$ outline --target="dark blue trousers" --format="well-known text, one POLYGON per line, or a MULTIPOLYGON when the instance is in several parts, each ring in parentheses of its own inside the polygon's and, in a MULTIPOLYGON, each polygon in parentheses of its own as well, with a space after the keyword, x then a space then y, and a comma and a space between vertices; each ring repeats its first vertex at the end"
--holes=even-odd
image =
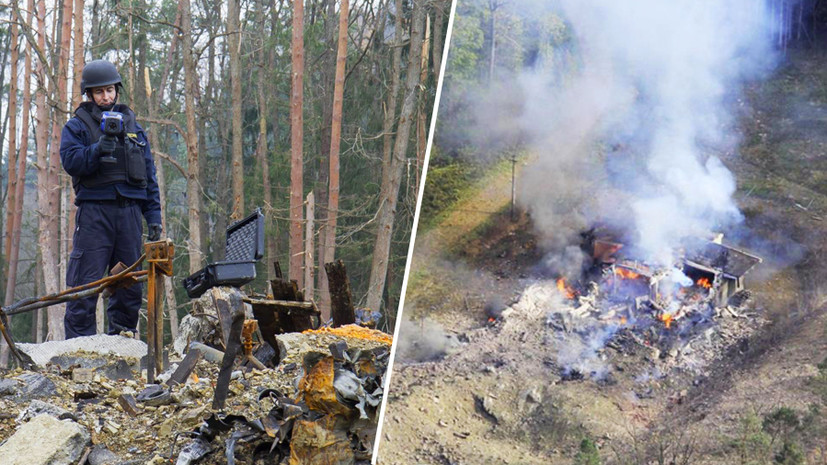
MULTIPOLYGON (((68 265, 66 283, 69 288, 100 280, 105 273, 120 261, 129 267, 141 256, 143 223, 140 205, 136 201, 122 200, 84 201, 80 203, 76 215, 76 227, 73 238, 73 246, 68 265)), ((109 299, 107 313, 109 325, 108 334, 117 334, 123 331, 136 331, 141 301, 142 287, 139 283, 131 287, 118 289, 109 299)), ((67 303, 64 321, 66 338, 71 338, 96 334, 96 303, 98 295, 67 303)))

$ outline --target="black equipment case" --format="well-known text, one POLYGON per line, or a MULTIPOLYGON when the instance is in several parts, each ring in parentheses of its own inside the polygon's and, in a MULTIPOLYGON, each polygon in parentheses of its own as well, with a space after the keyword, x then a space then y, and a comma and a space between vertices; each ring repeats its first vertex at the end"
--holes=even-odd
POLYGON ((184 279, 183 284, 190 298, 196 298, 212 287, 223 285, 238 287, 256 279, 256 262, 262 258, 264 253, 264 217, 259 208, 254 213, 242 220, 232 225, 227 229, 226 242, 226 253, 225 260, 209 264, 200 270, 184 279))

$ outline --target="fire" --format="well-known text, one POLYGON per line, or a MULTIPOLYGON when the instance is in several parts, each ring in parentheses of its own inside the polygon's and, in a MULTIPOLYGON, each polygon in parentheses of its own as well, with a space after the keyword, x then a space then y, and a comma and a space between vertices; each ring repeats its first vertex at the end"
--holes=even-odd
POLYGON ((670 328, 673 317, 671 314, 667 313, 663 313, 658 317, 659 321, 660 319, 664 324, 667 330, 670 328))
POLYGON ((576 295, 576 291, 570 286, 566 283, 565 279, 561 277, 557 280, 556 285, 557 283, 557 288, 566 298, 570 299, 574 299, 576 295))
POLYGON ((614 273, 624 279, 635 279, 640 277, 640 274, 639 274, 627 269, 618 267, 617 269, 616 267, 614 273))
POLYGON ((699 286, 707 289, 711 289, 712 285, 708 278, 700 278, 695 284, 699 286))

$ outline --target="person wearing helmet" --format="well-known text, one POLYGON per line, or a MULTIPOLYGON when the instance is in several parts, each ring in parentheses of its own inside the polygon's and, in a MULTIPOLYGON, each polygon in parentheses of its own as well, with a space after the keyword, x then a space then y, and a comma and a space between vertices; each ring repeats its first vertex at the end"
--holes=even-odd
MULTIPOLYGON (((162 232, 159 190, 152 156, 145 132, 136 122, 134 112, 127 106, 117 102, 121 86, 121 77, 114 65, 106 60, 95 60, 86 64, 82 72, 80 90, 86 97, 61 132, 60 155, 63 168, 71 176, 76 196, 76 225, 66 278, 67 286, 74 287, 98 280, 119 261, 131 266, 141 256, 143 227, 141 216, 148 224, 148 241, 159 240, 162 232)), ((107 310, 109 335, 136 331, 141 300, 141 285, 116 290, 110 298, 107 310)), ((97 295, 67 303, 64 324, 67 339, 96 333, 95 311, 97 295)))

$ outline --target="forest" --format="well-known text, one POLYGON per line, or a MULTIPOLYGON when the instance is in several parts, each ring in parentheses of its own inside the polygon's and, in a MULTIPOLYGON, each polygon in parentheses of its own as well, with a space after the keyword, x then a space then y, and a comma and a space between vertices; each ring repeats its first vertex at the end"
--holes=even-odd
POLYGON ((824 299, 825 160, 827 4, 819 0, 602 1, 458 0, 412 262, 386 419, 383 429, 379 464, 413 460, 426 463, 621 464, 826 464, 827 308, 824 299), (601 307, 592 318, 577 319, 599 287, 601 277, 613 279, 618 273, 594 268, 596 256, 580 254, 593 230, 620 229, 614 239, 634 257, 658 242, 652 231, 663 231, 672 244, 692 234, 723 233, 722 242, 758 255, 764 260, 747 279, 748 302, 736 317, 711 311, 709 332, 693 340, 697 319, 649 325, 616 315, 617 307, 601 307), (705 204, 690 233, 675 227, 693 216, 693 201, 713 192, 726 193, 705 204), (732 220, 705 221, 724 205, 738 212, 732 220), (656 208, 664 193, 689 201, 656 208), (667 350, 652 350, 659 334, 676 345, 667 350), (627 348, 629 333, 644 328, 645 336, 627 348), (587 325, 601 320, 613 321, 607 333, 587 325), (588 334, 582 345, 565 334, 588 334))
MULTIPOLYGON (((330 312, 324 263, 342 259, 346 265, 356 305, 385 314, 380 327, 392 332, 407 252, 450 6, 447 0, 307 1, 258 0, 221 2, 212 0, 146 1, 29 0, 0 3, 0 139, 2 143, 2 248, 0 297, 6 306, 22 298, 62 291, 76 216, 70 177, 61 168, 58 150, 61 129, 81 100, 78 78, 85 62, 100 58, 114 62, 124 79, 120 101, 129 105, 149 135, 159 179, 165 235, 176 245, 174 275, 166 284, 165 305, 172 335, 189 302, 180 281, 207 263, 223 259, 226 228, 260 206, 266 218, 266 253, 251 291, 264 292, 264 279, 275 274, 274 261, 324 312, 330 312)), ((57 306, 14 317, 10 324, 15 340, 37 342, 63 339, 63 308, 57 306)), ((99 301, 98 331, 103 327, 102 305, 99 301)))

